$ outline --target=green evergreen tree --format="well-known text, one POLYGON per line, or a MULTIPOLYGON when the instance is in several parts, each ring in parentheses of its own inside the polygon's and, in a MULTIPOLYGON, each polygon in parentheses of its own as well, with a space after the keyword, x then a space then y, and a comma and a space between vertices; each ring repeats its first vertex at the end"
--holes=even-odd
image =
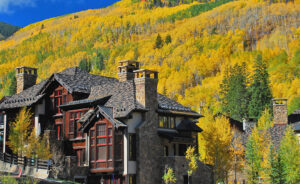
POLYGON ((159 49, 162 48, 163 44, 162 38, 161 38, 160 34, 158 34, 156 40, 155 44, 155 48, 159 49))
POLYGON ((171 36, 169 34, 166 36, 165 43, 166 45, 167 43, 167 45, 172 42, 171 36))
POLYGON ((246 144, 246 148, 245 153, 247 169, 247 176, 249 184, 257 184, 258 182, 259 176, 259 172, 261 168, 260 162, 261 160, 261 158, 259 154, 259 146, 257 142, 255 140, 252 134, 250 134, 248 140, 246 144))
POLYGON ((266 64, 263 62, 261 54, 258 54, 255 61, 255 71, 253 76, 252 77, 252 82, 250 86, 249 92, 250 96, 249 109, 249 116, 257 119, 261 116, 261 112, 266 108, 272 109, 271 108, 271 104, 272 96, 271 91, 269 85, 269 77, 266 64))
POLYGON ((15 72, 10 72, 8 76, 10 84, 9 85, 8 92, 8 96, 11 96, 15 94, 16 93, 17 83, 15 75, 15 72))
POLYGON ((103 70, 105 67, 104 58, 102 54, 100 53, 98 53, 97 56, 96 55, 93 59, 94 61, 93 62, 95 66, 96 69, 99 70, 103 70))
POLYGON ((277 156, 276 155, 276 151, 273 146, 271 144, 268 156, 268 159, 269 167, 267 172, 269 173, 269 182, 273 184, 282 184, 286 183, 285 180, 283 170, 283 166, 281 162, 281 155, 279 152, 277 156))
POLYGON ((82 59, 79 63, 79 68, 88 72, 92 71, 91 70, 91 66, 90 62, 86 59, 82 59))
POLYGON ((285 132, 285 135, 281 141, 280 146, 281 163, 282 162, 284 176, 286 183, 291 184, 299 184, 300 182, 300 144, 298 138, 294 133, 292 128, 288 127, 285 132))
POLYGON ((243 118, 248 117, 248 102, 249 100, 247 90, 247 83, 246 64, 244 63, 240 66, 236 64, 234 67, 230 68, 230 73, 225 76, 221 85, 221 92, 222 96, 221 100, 222 104, 222 111, 226 114, 230 115, 233 119, 240 120, 240 122, 243 118))

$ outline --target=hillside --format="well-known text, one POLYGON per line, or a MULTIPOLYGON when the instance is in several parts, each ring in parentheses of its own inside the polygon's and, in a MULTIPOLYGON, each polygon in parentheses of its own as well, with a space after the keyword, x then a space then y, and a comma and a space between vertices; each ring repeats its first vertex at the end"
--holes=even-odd
POLYGON ((159 70, 159 79, 158 91, 194 109, 198 109, 200 104, 204 104, 215 107, 218 103, 220 90, 219 85, 227 68, 237 63, 246 62, 248 73, 252 75, 254 59, 260 52, 268 65, 273 96, 277 98, 288 98, 289 113, 300 106, 300 76, 299 72, 300 62, 300 2, 290 3, 276 3, 249 1, 236 1, 224 0, 205 3, 195 2, 185 4, 162 6, 154 6, 151 2, 143 1, 123 0, 111 6, 103 9, 85 11, 54 18, 33 24, 21 29, 6 41, 0 42, 0 96, 9 95, 9 86, 12 80, 14 68, 21 65, 38 67, 39 82, 48 77, 53 73, 78 64, 82 59, 90 62, 92 66, 91 73, 99 74, 116 77, 117 61, 124 59, 136 59, 142 62, 144 68, 159 70), (159 47, 155 47, 156 39, 158 34, 163 38, 159 47), (170 41, 165 42, 167 35, 171 37, 170 41))
POLYGON ((20 27, 11 25, 0 21, 0 41, 5 39, 13 34, 20 29, 20 27))

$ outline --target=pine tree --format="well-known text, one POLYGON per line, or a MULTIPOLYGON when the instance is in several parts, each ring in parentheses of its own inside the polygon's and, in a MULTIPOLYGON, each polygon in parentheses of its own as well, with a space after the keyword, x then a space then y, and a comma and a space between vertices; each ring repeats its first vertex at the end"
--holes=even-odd
POLYGON ((169 34, 166 36, 165 43, 167 45, 172 42, 171 36, 169 34))
POLYGON ((79 63, 79 68, 88 72, 92 71, 91 70, 91 66, 90 62, 86 59, 82 59, 79 63))
POLYGON ((250 86, 249 93, 250 93, 249 112, 249 116, 251 117, 258 118, 261 116, 261 112, 266 108, 270 108, 271 110, 271 104, 272 96, 271 91, 269 85, 269 77, 266 64, 263 62, 261 54, 258 54, 255 61, 255 72, 253 76, 252 77, 252 82, 250 86))
POLYGON ((300 181, 300 146, 298 138, 294 133, 292 128, 288 127, 285 132, 285 135, 281 141, 280 146, 280 151, 283 168, 283 172, 284 174, 286 183, 293 184, 298 184, 300 181))
POLYGON ((233 68, 230 68, 230 74, 225 76, 220 86, 221 88, 221 93, 223 97, 221 98, 222 106, 222 111, 226 114, 230 115, 233 119, 240 120, 240 121, 244 118, 248 116, 248 100, 247 85, 246 64, 244 63, 240 66, 236 64, 233 68))
POLYGON ((105 68, 104 58, 102 54, 100 53, 98 54, 96 54, 98 55, 94 57, 94 62, 93 62, 95 65, 96 69, 101 71, 102 70, 105 68))
POLYGON ((159 49, 162 48, 163 44, 162 38, 161 38, 160 34, 158 34, 156 40, 155 44, 155 48, 159 49))
POLYGON ((269 167, 267 169, 266 167, 268 174, 269 178, 268 179, 269 183, 274 184, 283 184, 285 183, 283 173, 283 167, 281 161, 281 155, 280 153, 276 155, 276 151, 273 146, 274 145, 271 145, 269 150, 268 159, 268 163, 269 167))

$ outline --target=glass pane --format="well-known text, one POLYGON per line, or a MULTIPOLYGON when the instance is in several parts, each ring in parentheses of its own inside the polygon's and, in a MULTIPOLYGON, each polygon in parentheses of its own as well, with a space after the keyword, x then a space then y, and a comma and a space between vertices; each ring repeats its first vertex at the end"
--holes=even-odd
POLYGON ((109 143, 112 143, 112 137, 109 137, 109 143))
POLYGON ((98 138, 97 140, 97 144, 106 144, 106 138, 98 138))
POLYGON ((159 127, 163 128, 164 125, 163 120, 164 120, 163 117, 160 116, 159 119, 159 127))
POLYGON ((90 140, 90 145, 95 145, 95 139, 93 138, 91 139, 90 140))
POLYGON ((109 160, 112 159, 112 145, 108 146, 108 158, 109 160))
POLYGON ((95 136, 95 131, 93 130, 90 131, 90 136, 93 137, 95 136))
POLYGON ((169 118, 171 119, 171 124, 170 128, 175 128, 175 118, 173 117, 169 118))
POLYGON ((164 127, 164 128, 168 128, 168 118, 167 117, 163 117, 164 127))
POLYGON ((94 161, 95 159, 95 147, 91 147, 91 153, 90 151, 91 155, 89 156, 91 156, 91 160, 94 161))
POLYGON ((97 136, 106 136, 106 124, 99 124, 101 125, 97 125, 97 136))
POLYGON ((101 147, 97 147, 97 160, 106 160, 106 146, 99 146, 101 147))
POLYGON ((74 121, 72 119, 70 122, 69 132, 74 132, 74 121))
POLYGON ((112 135, 112 128, 109 128, 108 131, 108 135, 112 135))

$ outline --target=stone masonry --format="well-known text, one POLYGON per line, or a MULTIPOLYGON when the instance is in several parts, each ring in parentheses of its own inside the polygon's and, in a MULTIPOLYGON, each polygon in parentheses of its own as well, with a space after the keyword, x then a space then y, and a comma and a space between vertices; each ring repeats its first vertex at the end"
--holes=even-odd
POLYGON ((31 87, 36 84, 37 74, 37 70, 36 68, 24 67, 19 67, 17 68, 16 69, 17 90, 17 94, 30 87, 31 87))

